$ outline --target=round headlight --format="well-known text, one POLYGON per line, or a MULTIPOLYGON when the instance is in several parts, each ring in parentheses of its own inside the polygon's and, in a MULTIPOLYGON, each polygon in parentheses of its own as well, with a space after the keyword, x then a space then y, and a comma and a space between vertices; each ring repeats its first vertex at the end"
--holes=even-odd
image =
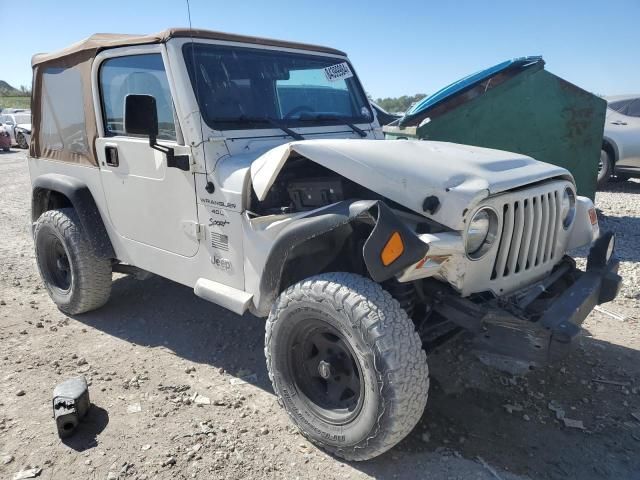
POLYGON ((565 229, 567 229, 572 223, 574 219, 575 215, 576 207, 575 208, 576 202, 575 195, 571 189, 568 187, 564 190, 561 202, 561 206, 560 210, 562 222, 565 229))
POLYGON ((493 210, 486 208, 482 208, 475 213, 471 219, 467 230, 466 241, 466 252, 469 257, 476 259, 481 257, 488 250, 496 236, 497 224, 497 218, 493 210))

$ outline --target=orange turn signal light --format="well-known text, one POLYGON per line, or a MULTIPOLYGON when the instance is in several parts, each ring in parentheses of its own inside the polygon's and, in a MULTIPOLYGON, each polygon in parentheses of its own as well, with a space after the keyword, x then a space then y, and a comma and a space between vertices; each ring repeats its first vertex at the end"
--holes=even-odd
POLYGON ((394 232, 389 239, 382 250, 380 255, 382 263, 385 267, 389 265, 399 258, 404 251, 404 245, 401 237, 398 232, 394 232))

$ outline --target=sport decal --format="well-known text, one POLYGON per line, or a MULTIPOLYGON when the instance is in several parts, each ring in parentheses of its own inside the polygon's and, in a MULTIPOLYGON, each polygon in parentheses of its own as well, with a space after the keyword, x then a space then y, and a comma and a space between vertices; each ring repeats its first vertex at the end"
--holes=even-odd
POLYGON ((209 226, 211 227, 215 226, 216 227, 223 227, 231 223, 229 221, 225 219, 221 220, 218 220, 211 218, 208 220, 210 221, 209 226))

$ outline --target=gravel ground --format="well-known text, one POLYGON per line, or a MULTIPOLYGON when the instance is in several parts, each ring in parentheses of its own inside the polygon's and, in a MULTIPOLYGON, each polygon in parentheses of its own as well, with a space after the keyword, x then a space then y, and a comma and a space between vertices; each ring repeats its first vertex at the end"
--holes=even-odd
POLYGON ((465 338, 447 345, 429 357, 433 385, 425 414, 414 431, 394 449, 371 462, 344 463, 311 446, 293 428, 275 400, 266 372, 262 350, 264 321, 248 315, 240 317, 195 297, 190 289, 157 277, 141 282, 128 277, 115 277, 111 300, 102 310, 71 318, 57 311, 44 291, 35 266, 29 228, 29 182, 24 152, 0 153, 0 392, 0 479, 29 468, 41 469, 40 479, 185 478, 387 478, 466 479, 640 479, 640 337, 639 332, 640 182, 617 183, 597 196, 602 230, 615 229, 625 284, 622 295, 604 308, 610 313, 594 312, 585 323, 586 332, 572 355, 556 367, 537 370, 524 377, 512 377, 487 368, 469 354, 465 338), (76 374, 89 378, 93 410, 76 435, 63 442, 58 439, 51 415, 51 394, 56 383, 76 374))

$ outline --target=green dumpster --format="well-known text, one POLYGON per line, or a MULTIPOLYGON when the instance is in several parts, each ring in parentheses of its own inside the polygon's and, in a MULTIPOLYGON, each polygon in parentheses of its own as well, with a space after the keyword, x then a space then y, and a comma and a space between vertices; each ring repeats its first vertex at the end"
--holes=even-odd
POLYGON ((543 69, 545 64, 541 57, 525 57, 508 61, 464 78, 415 104, 399 121, 383 128, 386 139, 416 138, 460 143, 521 153, 539 160, 564 167, 574 176, 579 194, 594 199, 606 109, 606 101, 543 69))

